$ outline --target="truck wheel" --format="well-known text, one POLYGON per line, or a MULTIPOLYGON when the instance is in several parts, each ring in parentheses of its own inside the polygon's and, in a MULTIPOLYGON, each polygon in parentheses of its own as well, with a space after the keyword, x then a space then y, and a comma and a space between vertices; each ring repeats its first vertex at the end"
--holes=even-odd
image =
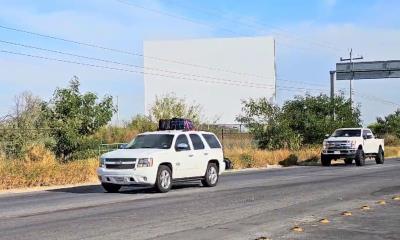
POLYGON ((213 187, 217 185, 219 179, 218 168, 215 163, 209 163, 207 167, 206 174, 205 173, 205 178, 206 179, 202 180, 202 184, 207 187, 213 187))
POLYGON ((162 166, 159 166, 157 176, 155 187, 158 192, 163 193, 167 192, 171 189, 172 185, 172 178, 171 169, 168 167, 164 165, 160 165, 162 166))
POLYGON ((383 164, 384 162, 384 155, 383 151, 381 147, 380 146, 377 154, 375 158, 376 164, 383 164))
POLYGON ((122 186, 120 185, 108 183, 101 183, 102 187, 107 191, 105 192, 113 193, 117 193, 120 189, 122 186))
POLYGON ((331 166, 331 161, 331 160, 333 160, 328 157, 322 154, 321 155, 321 162, 322 166, 331 166))
POLYGON ((353 159, 348 159, 350 158, 344 160, 346 165, 352 165, 353 159))
POLYGON ((362 149, 358 149, 360 150, 357 150, 355 157, 355 162, 357 166, 364 166, 365 164, 365 155, 363 150, 362 149))

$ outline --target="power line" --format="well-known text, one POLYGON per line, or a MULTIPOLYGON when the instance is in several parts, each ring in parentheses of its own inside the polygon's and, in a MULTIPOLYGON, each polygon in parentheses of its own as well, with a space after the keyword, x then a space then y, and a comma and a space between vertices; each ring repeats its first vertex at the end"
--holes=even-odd
POLYGON ((0 43, 3 43, 16 46, 27 48, 59 54, 64 55, 81 58, 91 60, 114 64, 124 66, 136 68, 145 69, 162 72, 188 76, 202 78, 206 78, 210 79, 227 81, 243 83, 255 84, 256 85, 273 86, 275 85, 269 84, 257 83, 253 82, 243 81, 236 81, 228 79, 209 76, 199 75, 168 70, 164 69, 146 67, 142 66, 125 63, 104 59, 80 55, 61 51, 48 49, 35 46, 17 43, 8 41, 0 40, 0 43))
POLYGON ((151 59, 170 63, 184 65, 193 67, 206 69, 214 71, 218 71, 222 72, 231 73, 244 76, 249 76, 261 78, 266 78, 263 76, 252 74, 234 71, 216 67, 211 66, 207 66, 193 63, 189 63, 171 59, 168 59, 151 56, 145 55, 141 53, 132 52, 130 51, 113 48, 101 46, 101 45, 72 40, 58 37, 34 32, 0 25, 0 29, 1 28, 8 30, 36 36, 66 42, 75 44, 87 47, 95 48, 107 51, 115 52, 139 57, 151 59))
MULTIPOLYGON (((152 70, 162 72, 187 76, 199 78, 206 78, 215 80, 219 80, 233 82, 264 86, 274 86, 276 85, 269 84, 259 83, 247 81, 240 81, 232 80, 224 78, 220 78, 209 76, 193 74, 174 71, 166 70, 167 69, 152 68, 131 64, 125 63, 104 59, 75 54, 61 51, 57 50, 53 50, 35 46, 18 43, 14 42, 6 41, 0 39, 0 43, 3 43, 16 46, 27 48, 59 54, 69 56, 81 58, 91 60, 114 64, 124 66, 136 68, 152 70)), ((305 82, 288 80, 280 78, 276 80, 288 82, 305 84, 326 87, 318 84, 309 83, 305 82)))
MULTIPOLYGON (((175 60, 167 59, 145 55, 140 53, 132 52, 113 48, 105 47, 100 45, 89 43, 73 40, 58 37, 39 33, 34 32, 0 25, 0 28, 36 36, 61 41, 75 44, 88 47, 95 48, 107 51, 115 52, 123 54, 131 55, 139 57, 152 59, 154 60, 166 62, 183 65, 199 68, 228 73, 244 76, 248 76, 256 78, 266 79, 266 76, 259 75, 255 74, 233 71, 221 68, 201 65, 192 63, 188 63, 175 60)), ((310 85, 317 85, 312 83, 297 81, 293 81, 280 78, 277 78, 277 80, 288 82, 293 82, 305 84, 310 85)), ((91 60, 95 60, 100 61, 122 65, 128 65, 123 63, 118 63, 115 61, 110 61, 108 60, 91 58, 91 60)), ((90 57, 80 56, 73 54, 68 53, 68 55, 72 56, 85 58, 90 59, 90 57)), ((29 46, 30 47, 35 48, 39 50, 45 50, 44 48, 29 46)), ((50 50, 46 49, 48 51, 52 51, 56 53, 58 52, 54 50, 50 50)), ((131 64, 127 64, 133 67, 138 67, 131 64)), ((3 41, 5 43, 11 44, 11 42, 3 41)), ((24 45, 25 48, 29 45, 24 45)), ((61 54, 59 50, 58 53, 61 54)), ((20 44, 21 46, 24 44, 20 44)))
MULTIPOLYGON (((148 11, 163 15, 181 20, 186 21, 197 24, 206 26, 208 27, 221 29, 230 33, 239 34, 239 33, 230 29, 223 27, 218 27, 198 21, 185 17, 178 15, 172 14, 168 12, 145 7, 136 3, 132 3, 131 1, 123 0, 114 0, 123 4, 128 5, 148 11)), ((285 38, 290 38, 304 40, 319 47, 320 47, 334 51, 341 51, 342 49, 337 48, 329 44, 319 42, 310 40, 291 34, 286 31, 276 27, 269 24, 258 22, 259 25, 263 26, 263 31, 265 27, 269 26, 269 28, 276 29, 272 31, 279 35, 279 34, 283 36, 288 36, 285 38)), ((232 22, 236 22, 251 28, 255 27, 260 28, 256 24, 246 23, 242 21, 235 19, 225 17, 224 14, 218 13, 212 13, 208 10, 200 9, 200 11, 205 12, 210 15, 218 16, 216 17, 226 19, 232 22)), ((290 43, 288 44, 290 48, 290 43)), ((299 48, 298 46, 294 48, 299 48)), ((306 50, 308 49, 300 48, 306 50)))
MULTIPOLYGON (((80 62, 48 57, 42 56, 23 53, 16 52, 4 50, 0 50, 0 52, 16 55, 39 59, 59 62, 73 64, 90 67, 97 68, 127 72, 145 75, 149 75, 162 77, 169 78, 200 82, 216 84, 230 85, 244 87, 249 87, 265 89, 276 89, 273 87, 261 86, 253 85, 255 84, 238 83, 226 81, 211 81, 199 79, 173 76, 146 72, 142 71, 138 71, 120 68, 106 66, 80 62)), ((294 87, 282 86, 277 86, 276 88, 289 91, 292 90, 321 91, 319 92, 326 91, 326 89, 314 89, 294 87)))

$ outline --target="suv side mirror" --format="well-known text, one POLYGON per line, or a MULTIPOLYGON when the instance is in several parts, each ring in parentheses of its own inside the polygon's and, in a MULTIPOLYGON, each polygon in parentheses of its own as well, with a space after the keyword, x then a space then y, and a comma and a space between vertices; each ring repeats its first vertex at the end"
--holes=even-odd
POLYGON ((119 144, 118 147, 118 149, 125 149, 126 148, 128 144, 119 144))
POLYGON ((366 134, 367 139, 372 139, 373 137, 372 133, 367 133, 367 136, 366 134))
POLYGON ((179 143, 176 147, 176 151, 184 151, 189 149, 189 145, 185 143, 179 143))

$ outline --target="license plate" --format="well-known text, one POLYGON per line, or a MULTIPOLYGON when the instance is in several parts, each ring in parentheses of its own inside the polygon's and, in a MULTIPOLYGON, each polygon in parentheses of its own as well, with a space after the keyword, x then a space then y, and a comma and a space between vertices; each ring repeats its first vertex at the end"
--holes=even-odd
POLYGON ((334 154, 340 154, 340 151, 334 151, 334 154))
POLYGON ((114 180, 118 182, 124 182, 124 178, 122 177, 114 177, 114 180))

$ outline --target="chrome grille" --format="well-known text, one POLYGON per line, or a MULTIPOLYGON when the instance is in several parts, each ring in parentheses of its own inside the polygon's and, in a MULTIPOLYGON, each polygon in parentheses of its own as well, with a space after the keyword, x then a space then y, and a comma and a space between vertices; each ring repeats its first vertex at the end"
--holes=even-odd
POLYGON ((105 161, 106 168, 111 169, 134 169, 135 167, 136 162, 136 158, 106 158, 105 161))

